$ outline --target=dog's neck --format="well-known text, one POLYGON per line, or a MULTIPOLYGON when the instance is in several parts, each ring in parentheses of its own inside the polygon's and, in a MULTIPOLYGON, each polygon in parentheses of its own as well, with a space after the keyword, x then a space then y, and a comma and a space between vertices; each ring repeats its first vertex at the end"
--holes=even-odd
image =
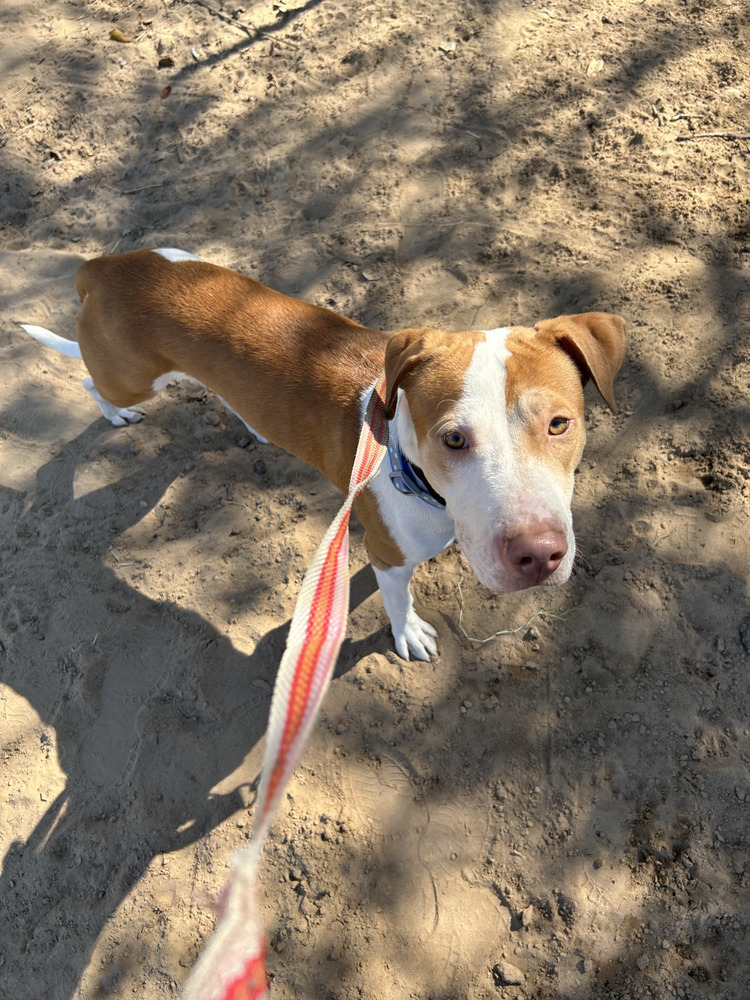
POLYGON ((389 475, 393 486, 402 494, 416 496, 428 505, 442 509, 446 507, 446 502, 431 485, 418 463, 418 451, 417 438, 404 391, 400 389, 396 414, 389 424, 388 458, 391 471, 389 475))

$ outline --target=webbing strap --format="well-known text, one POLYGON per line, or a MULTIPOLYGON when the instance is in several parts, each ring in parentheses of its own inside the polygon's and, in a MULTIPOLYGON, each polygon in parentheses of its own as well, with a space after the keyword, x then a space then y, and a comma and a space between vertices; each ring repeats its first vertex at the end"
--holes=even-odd
POLYGON ((354 499, 374 478, 387 449, 388 427, 384 404, 385 378, 381 375, 369 399, 345 502, 317 550, 303 582, 294 613, 287 642, 274 687, 253 834, 249 844, 232 858, 233 874, 226 892, 226 907, 216 929, 187 980, 183 1000, 263 1000, 268 996, 265 966, 265 939, 259 915, 256 871, 270 824, 286 785, 299 760, 333 672, 346 627, 349 599, 348 526, 354 499))

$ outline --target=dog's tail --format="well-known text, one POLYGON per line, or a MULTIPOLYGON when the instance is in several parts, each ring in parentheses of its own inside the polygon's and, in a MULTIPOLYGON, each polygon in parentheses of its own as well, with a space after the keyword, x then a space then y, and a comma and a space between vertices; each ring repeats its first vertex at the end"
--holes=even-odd
POLYGON ((19 325, 34 339, 68 357, 82 359, 81 351, 77 342, 63 338, 48 330, 42 327, 28 324, 20 323, 19 325))

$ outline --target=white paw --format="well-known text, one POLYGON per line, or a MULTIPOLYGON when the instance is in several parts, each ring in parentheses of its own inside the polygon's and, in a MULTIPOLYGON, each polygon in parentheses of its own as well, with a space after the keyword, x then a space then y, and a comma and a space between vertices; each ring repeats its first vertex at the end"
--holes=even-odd
POLYGON ((401 658, 408 661, 411 654, 416 660, 429 661, 431 656, 437 655, 436 630, 431 624, 421 619, 411 608, 402 627, 398 628, 392 625, 396 651, 401 658))
POLYGON ((91 377, 87 376, 83 381, 83 386, 86 390, 98 404, 104 417, 111 422, 113 426, 120 427, 141 421, 145 415, 145 411, 137 406, 119 408, 105 399, 96 388, 91 377))
POLYGON ((110 421, 114 426, 119 427, 134 423, 140 422, 145 415, 145 411, 139 407, 119 408, 112 407, 110 412, 105 412, 102 406, 103 413, 110 421))

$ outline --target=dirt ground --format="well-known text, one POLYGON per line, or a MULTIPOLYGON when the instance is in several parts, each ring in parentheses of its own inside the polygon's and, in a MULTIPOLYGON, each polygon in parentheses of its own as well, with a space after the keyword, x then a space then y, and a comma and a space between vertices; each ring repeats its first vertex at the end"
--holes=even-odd
POLYGON ((566 587, 503 597, 482 589, 455 548, 416 572, 416 603, 440 631, 440 658, 429 665, 398 660, 356 526, 351 550, 355 607, 339 667, 308 749, 274 825, 261 876, 273 998, 454 1000, 747 999, 750 995, 750 749, 748 543, 750 528, 750 14, 743 0, 459 0, 418 4, 397 0, 0 0, 0 303, 0 741, 2 745, 0 993, 11 1000, 176 996, 213 926, 230 855, 248 839, 271 690, 300 580, 341 498, 320 475, 275 447, 257 443, 211 394, 173 387, 149 404, 145 423, 115 430, 81 388, 82 367, 28 339, 12 321, 36 322, 73 337, 75 267, 83 257, 147 246, 177 246, 388 331, 413 324, 483 329, 593 308, 621 313, 628 321, 629 354, 617 384, 618 416, 587 390, 589 442, 577 480, 574 514, 581 555, 566 587))

